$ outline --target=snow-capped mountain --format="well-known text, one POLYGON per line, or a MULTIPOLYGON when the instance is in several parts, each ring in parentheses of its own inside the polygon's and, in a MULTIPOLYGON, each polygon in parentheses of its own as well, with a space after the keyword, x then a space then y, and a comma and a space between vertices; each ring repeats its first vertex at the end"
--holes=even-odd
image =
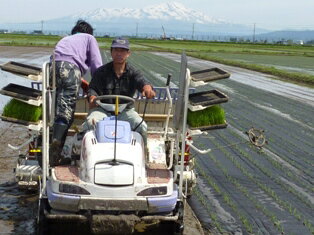
MULTIPOLYGON (((70 32, 76 21, 82 19, 90 23, 95 29, 95 34, 99 36, 108 34, 112 36, 119 35, 126 35, 130 36, 134 35, 152 37, 158 37, 165 34, 168 37, 174 36, 184 38, 208 37, 208 35, 223 36, 227 35, 232 36, 251 35, 253 30, 253 26, 248 26, 230 23, 220 19, 216 19, 202 12, 187 8, 183 4, 176 2, 170 2, 144 7, 140 9, 122 8, 118 9, 108 8, 101 8, 90 11, 85 11, 65 17, 49 20, 45 20, 42 28, 47 32, 62 34, 70 32)), ((33 31, 35 27, 31 25, 26 29, 27 25, 23 24, 23 28, 18 29, 23 30, 33 31)), ((257 33, 265 33, 265 30, 261 30, 257 33)))
POLYGON ((162 35, 164 29, 167 36, 176 35, 182 35, 182 37, 188 37, 200 35, 247 35, 252 33, 252 27, 230 23, 220 19, 213 18, 202 12, 187 8, 183 4, 176 2, 169 2, 150 6, 139 9, 123 8, 119 9, 107 8, 102 8, 91 11, 82 12, 69 16, 53 20, 46 21, 46 24, 64 26, 71 28, 77 19, 83 19, 91 23, 96 30, 96 33, 112 34, 121 35, 121 34, 128 35, 162 35))
POLYGON ((210 23, 224 23, 217 19, 212 18, 201 12, 191 9, 186 8, 183 4, 176 2, 172 2, 170 3, 166 3, 145 7, 141 9, 129 9, 131 8, 114 9, 102 8, 87 12, 81 12, 72 16, 73 19, 82 18, 88 19, 91 21, 104 21, 104 22, 118 19, 119 20, 126 18, 129 19, 133 19, 137 21, 148 20, 173 21, 171 20, 203 24, 210 23))

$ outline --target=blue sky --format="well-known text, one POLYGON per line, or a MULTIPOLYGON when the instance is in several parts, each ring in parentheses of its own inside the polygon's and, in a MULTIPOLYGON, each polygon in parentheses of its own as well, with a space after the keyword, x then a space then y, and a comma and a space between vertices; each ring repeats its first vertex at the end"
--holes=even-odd
MULTIPOLYGON (((292 28, 301 30, 310 29, 314 30, 314 0, 177 0, 175 1, 181 3, 187 7, 195 10, 199 10, 212 17, 235 23, 250 25, 256 24, 257 27, 271 29, 287 29, 292 28)), ((51 19, 74 14, 78 12, 97 9, 98 8, 141 8, 145 6, 154 5, 161 3, 171 1, 155 0, 131 0, 127 1, 119 0, 31 0, 0 0, 0 23, 32 22, 51 19)))

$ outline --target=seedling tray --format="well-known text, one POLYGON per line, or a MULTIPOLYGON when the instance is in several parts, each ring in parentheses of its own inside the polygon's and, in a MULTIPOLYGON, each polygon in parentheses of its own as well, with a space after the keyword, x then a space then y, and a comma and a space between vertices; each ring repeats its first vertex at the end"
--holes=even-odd
POLYGON ((206 126, 194 127, 189 127, 191 126, 187 127, 191 130, 196 130, 205 131, 218 129, 222 129, 227 127, 228 125, 226 121, 224 124, 210 125, 206 126))
POLYGON ((18 99, 27 100, 39 100, 40 96, 41 98, 42 92, 39 90, 35 89, 11 83, 9 84, 0 90, 0 94, 10 96, 18 99))
POLYGON ((0 66, 0 68, 5 71, 20 75, 28 76, 29 75, 36 75, 36 76, 41 74, 42 70, 41 68, 33 66, 20 63, 12 61, 11 61, 0 66))
POLYGON ((192 72, 191 73, 190 75, 192 79, 192 81, 196 82, 199 81, 208 82, 216 80, 218 80, 230 77, 230 74, 218 68, 211 68, 209 69, 192 72))
POLYGON ((194 93, 189 95, 189 101, 192 106, 201 105, 206 107, 212 105, 226 102, 228 101, 228 97, 226 95, 219 91, 215 89, 213 90, 206 91, 194 93))
POLYGON ((41 122, 40 121, 36 122, 27 121, 14 118, 10 117, 5 117, 7 116, 0 115, 0 117, 2 120, 3 121, 15 123, 27 126, 30 125, 37 125, 41 122))

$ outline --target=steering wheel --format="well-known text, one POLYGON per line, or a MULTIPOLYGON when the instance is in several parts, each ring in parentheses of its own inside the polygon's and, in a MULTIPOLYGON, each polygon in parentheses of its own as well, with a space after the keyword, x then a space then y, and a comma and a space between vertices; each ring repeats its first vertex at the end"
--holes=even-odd
POLYGON ((134 104, 135 100, 132 98, 127 96, 119 95, 103 95, 101 96, 97 96, 96 99, 96 104, 98 105, 106 111, 113 112, 115 111, 115 104, 103 102, 100 101, 112 99, 116 99, 116 97, 117 97, 122 100, 127 101, 129 102, 123 104, 119 104, 119 110, 120 114, 128 105, 130 105, 134 104))

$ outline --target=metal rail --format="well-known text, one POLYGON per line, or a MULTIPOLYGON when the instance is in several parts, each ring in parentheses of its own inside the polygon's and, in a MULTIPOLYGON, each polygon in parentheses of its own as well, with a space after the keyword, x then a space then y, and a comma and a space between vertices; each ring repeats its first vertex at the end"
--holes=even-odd
POLYGON ((42 196, 46 196, 46 183, 48 171, 48 167, 49 145, 49 124, 48 126, 49 119, 48 114, 49 116, 49 108, 47 104, 49 104, 49 95, 48 91, 49 83, 49 63, 47 62, 43 64, 43 68, 42 93, 43 103, 42 110, 43 108, 42 121, 43 142, 42 145, 43 148, 42 153, 42 183, 41 194, 42 196))

